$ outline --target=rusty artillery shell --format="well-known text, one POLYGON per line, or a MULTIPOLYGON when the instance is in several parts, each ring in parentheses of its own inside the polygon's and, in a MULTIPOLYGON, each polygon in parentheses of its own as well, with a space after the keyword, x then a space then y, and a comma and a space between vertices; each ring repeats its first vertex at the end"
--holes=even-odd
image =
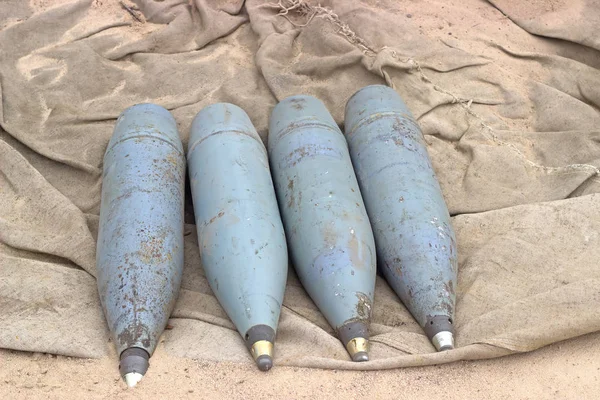
POLYGON ((457 256, 455 236, 446 204, 429 158, 422 133, 417 123, 398 94, 392 88, 376 85, 366 87, 355 93, 347 103, 345 115, 346 134, 354 166, 373 229, 376 241, 379 264, 387 280, 439 351, 454 348, 453 325, 457 271, 457 256))
POLYGON ((152 104, 139 104, 126 109, 119 117, 104 157, 102 194, 97 252, 97 282, 101 303, 120 358, 120 372, 127 384, 132 387, 143 377, 149 365, 148 360, 153 353, 174 306, 180 285, 183 267, 183 227, 185 158, 174 118, 165 108, 152 104))
POLYGON ((376 271, 376 255, 372 231, 352 166, 345 138, 322 102, 311 96, 293 96, 285 99, 276 106, 270 119, 268 148, 275 186, 292 260, 302 284, 338 335, 354 361, 368 361, 368 329, 373 301, 376 271))
POLYGON ((232 104, 221 103, 208 106, 199 112, 192 124, 188 154, 189 171, 202 264, 209 283, 220 303, 240 333, 260 369, 266 371, 272 367, 273 346, 286 284, 288 261, 286 241, 269 168, 268 157, 265 147, 246 113, 240 108, 232 104))

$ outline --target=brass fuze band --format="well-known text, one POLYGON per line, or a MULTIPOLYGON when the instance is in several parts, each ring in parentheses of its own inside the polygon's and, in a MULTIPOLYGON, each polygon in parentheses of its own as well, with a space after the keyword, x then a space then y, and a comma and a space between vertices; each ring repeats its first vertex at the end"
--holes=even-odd
POLYGON ((273 343, 270 342, 266 340, 262 340, 255 342, 252 346, 251 351, 252 355, 255 360, 259 357, 263 355, 268 355, 269 357, 273 357, 273 343))
POLYGON ((353 357, 354 357, 354 355, 360 352, 368 352, 368 347, 369 341, 366 339, 361 337, 357 337, 350 340, 346 345, 347 350, 349 354, 353 357))

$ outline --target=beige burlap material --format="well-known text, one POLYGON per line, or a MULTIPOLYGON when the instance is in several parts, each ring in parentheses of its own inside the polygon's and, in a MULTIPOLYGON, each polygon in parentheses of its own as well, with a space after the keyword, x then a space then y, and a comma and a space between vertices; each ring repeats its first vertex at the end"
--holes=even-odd
MULTIPOLYGON (((341 126, 346 99, 363 86, 376 83, 392 85, 404 99, 421 125, 455 225, 460 256, 456 327, 457 350, 437 354, 422 331, 384 280, 378 277, 373 313, 371 363, 353 363, 291 269, 276 344, 276 365, 355 369, 381 369, 492 357, 526 351, 600 329, 600 204, 598 168, 600 161, 600 45, 597 29, 600 19, 600 3, 596 0, 529 2, 468 0, 451 3, 440 1, 348 0, 295 3, 290 2, 182 0, 137 0, 140 23, 114 1, 57 1, 57 6, 38 11, 20 0, 9 0, 0 9, 0 348, 100 358, 113 352, 98 298, 95 277, 95 246, 100 201, 102 158, 118 113, 138 102, 153 102, 167 107, 175 116, 185 147, 194 115, 206 105, 229 101, 245 109, 266 142, 268 116, 278 100, 292 94, 310 94, 322 99, 341 126)), ((183 287, 163 343, 172 354, 206 360, 252 362, 244 344, 209 288, 201 266, 193 218, 187 218, 183 287)))

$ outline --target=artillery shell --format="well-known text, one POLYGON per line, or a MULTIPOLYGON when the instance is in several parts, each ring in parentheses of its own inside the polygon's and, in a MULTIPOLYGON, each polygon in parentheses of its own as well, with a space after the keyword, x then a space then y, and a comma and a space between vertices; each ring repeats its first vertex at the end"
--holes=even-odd
POLYGON ((259 368, 264 371, 272 368, 273 346, 286 284, 288 261, 286 241, 269 168, 267 151, 246 113, 234 104, 219 103, 209 106, 200 111, 193 121, 188 152, 188 158, 191 186, 201 258, 205 274, 214 293, 243 338, 259 368))
POLYGON ((447 207, 430 161, 422 133, 417 123, 398 94, 392 88, 376 85, 366 87, 355 93, 347 103, 345 115, 346 134, 352 159, 373 229, 376 241, 379 264, 387 280, 439 351, 454 348, 453 324, 455 305, 455 291, 457 276, 457 260, 456 241, 447 207))
POLYGON ((97 282, 101 303, 120 358, 120 372, 127 385, 134 386, 143 377, 149 365, 148 360, 153 353, 174 306, 180 286, 183 266, 183 214, 185 159, 175 120, 167 110, 154 104, 139 104, 125 110, 119 117, 104 157, 102 194, 97 252, 97 282))
POLYGON ((283 219, 292 260, 303 286, 334 329, 354 361, 368 361, 368 329, 373 301, 376 271, 376 255, 372 231, 352 166, 345 138, 322 102, 311 96, 293 96, 285 99, 276 106, 271 116, 268 147, 276 191, 283 219))

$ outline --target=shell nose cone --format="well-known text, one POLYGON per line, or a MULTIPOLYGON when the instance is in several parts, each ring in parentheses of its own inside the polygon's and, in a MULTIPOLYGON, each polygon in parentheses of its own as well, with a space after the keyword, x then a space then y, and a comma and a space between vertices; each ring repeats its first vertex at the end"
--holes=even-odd
POLYGON ((133 387, 141 380, 148 369, 149 365, 149 353, 142 349, 133 347, 125 350, 121 355, 119 369, 122 377, 129 387, 133 387))
POLYGON ((348 352, 354 362, 364 362, 369 360, 368 351, 369 343, 368 339, 361 337, 355 337, 348 342, 346 346, 348 352))
POLYGON ((345 346, 352 360, 356 362, 363 362, 369 360, 368 352, 369 348, 369 342, 368 321, 353 321, 346 323, 339 328, 338 329, 338 335, 342 343, 345 343, 345 346))
POLYGON ((129 388, 133 388, 134 387, 140 382, 144 375, 137 373, 133 372, 125 375, 123 378, 129 388))
POLYGON ((270 370, 271 369, 273 365, 273 361, 270 355, 261 355, 256 359, 256 363, 259 369, 260 370, 265 372, 270 370))
POLYGON ((130 107, 123 111, 118 118, 113 135, 108 146, 109 150, 113 145, 122 140, 138 136, 154 136, 158 138, 169 142, 182 151, 182 146, 175 119, 169 111, 163 107, 152 103, 142 103, 130 107))
POLYGON ((454 340, 453 333, 448 331, 443 331, 438 333, 432 338, 432 342, 436 349, 436 350, 441 351, 451 350, 454 349, 454 340))
POLYGON ((273 351, 273 342, 266 340, 259 340, 252 345, 250 350, 253 357, 258 367, 262 371, 267 371, 271 369, 273 365, 273 359, 272 361, 273 351))

